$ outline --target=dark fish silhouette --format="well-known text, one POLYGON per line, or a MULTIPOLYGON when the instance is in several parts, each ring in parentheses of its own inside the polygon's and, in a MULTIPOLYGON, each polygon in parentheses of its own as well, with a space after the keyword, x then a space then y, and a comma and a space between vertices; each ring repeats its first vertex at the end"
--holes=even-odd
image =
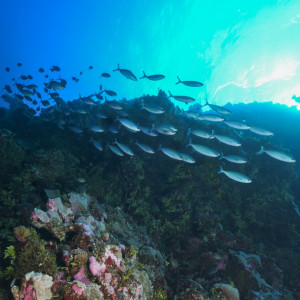
POLYGON ((43 68, 39 68, 38 72, 43 73, 44 71, 44 69, 43 68))
POLYGON ((104 90, 105 93, 110 96, 115 96, 118 94, 116 92, 109 90, 104 90))
POLYGON ((131 80, 136 81, 137 81, 137 78, 136 77, 130 70, 126 69, 121 69, 120 70, 119 65, 118 63, 118 68, 112 71, 119 71, 122 75, 131 80))
POLYGON ((111 75, 107 73, 102 73, 100 77, 108 78, 112 76, 111 75))
POLYGON ((156 75, 151 75, 147 76, 143 70, 143 76, 139 78, 141 79, 146 78, 153 81, 156 81, 164 79, 166 77, 163 75, 158 74, 156 75))
POLYGON ((200 87, 204 85, 200 82, 196 81, 181 81, 177 75, 178 82, 176 84, 182 83, 183 84, 190 87, 200 87))
POLYGON ((89 66, 89 70, 93 69, 93 66, 89 66))
POLYGON ((12 93, 12 90, 10 86, 9 85, 5 85, 4 89, 9 93, 12 93))
POLYGON ((10 72, 10 68, 8 67, 6 67, 5 70, 6 72, 10 72))
POLYGON ((22 63, 18 62, 20 63, 17 63, 17 66, 20 67, 22 66, 22 63))
POLYGON ((169 99, 171 97, 176 100, 182 102, 186 103, 187 104, 195 101, 195 99, 191 97, 187 96, 173 96, 169 90, 170 97, 169 95, 169 99))

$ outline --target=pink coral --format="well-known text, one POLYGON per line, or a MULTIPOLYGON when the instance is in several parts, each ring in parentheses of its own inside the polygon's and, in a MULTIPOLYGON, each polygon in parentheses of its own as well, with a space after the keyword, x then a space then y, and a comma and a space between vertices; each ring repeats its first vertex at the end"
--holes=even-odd
POLYGON ((97 259, 93 256, 92 255, 89 259, 90 263, 89 267, 92 274, 95 276, 99 274, 104 272, 106 267, 105 264, 100 265, 96 260, 97 259))
POLYGON ((84 270, 84 266, 82 266, 79 272, 75 275, 74 276, 73 278, 78 281, 82 282, 87 285, 91 284, 90 283, 90 281, 85 277, 84 270))
POLYGON ((31 215, 31 219, 34 221, 37 221, 38 220, 38 216, 36 214, 34 210, 31 215))
POLYGON ((33 290, 33 286, 29 285, 27 288, 26 293, 24 296, 24 300, 30 300, 37 299, 36 297, 36 293, 34 289, 33 290))
POLYGON ((76 293, 79 295, 81 295, 83 293, 84 289, 85 288, 82 288, 78 287, 76 283, 72 285, 72 288, 75 292, 76 293))

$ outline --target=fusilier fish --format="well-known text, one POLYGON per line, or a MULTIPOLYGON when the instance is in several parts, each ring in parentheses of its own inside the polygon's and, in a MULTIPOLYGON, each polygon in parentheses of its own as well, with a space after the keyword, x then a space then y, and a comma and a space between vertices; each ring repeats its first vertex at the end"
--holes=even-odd
POLYGON ((133 151, 126 145, 118 142, 116 137, 114 143, 115 144, 126 154, 132 156, 134 155, 133 151))
POLYGON ((211 107, 210 108, 218 113, 222 114, 223 115, 227 115, 232 114, 230 113, 232 112, 227 109, 221 106, 216 105, 212 104, 209 104, 206 98, 206 103, 201 107, 207 106, 211 107))
POLYGON ((138 81, 137 80, 136 76, 129 70, 127 69, 122 69, 119 67, 119 63, 118 66, 118 68, 112 71, 118 71, 127 78, 134 81, 138 81))
POLYGON ((158 134, 156 131, 155 133, 154 126, 153 124, 152 129, 146 128, 148 127, 140 126, 139 125, 140 130, 145 134, 149 136, 155 137, 159 135, 158 134))
POLYGON ((177 81, 176 85, 180 83, 181 83, 187 86, 192 87, 202 87, 203 85, 204 84, 198 81, 181 81, 177 75, 178 83, 177 81))
POLYGON ((220 142, 226 144, 230 146, 238 147, 241 146, 241 143, 237 140, 231 137, 222 135, 218 135, 214 133, 214 130, 212 130, 211 138, 212 137, 213 139, 213 137, 217 139, 220 142))
POLYGON ((240 130, 249 130, 250 128, 250 126, 243 121, 244 122, 234 121, 227 120, 223 122, 225 123, 225 124, 230 127, 240 130))
POLYGON ((274 133, 268 130, 260 128, 255 126, 251 126, 249 130, 254 133, 259 134, 257 135, 268 136, 273 136, 274 134, 274 133))
POLYGON ((243 157, 236 155, 232 155, 224 156, 222 152, 221 153, 219 159, 220 160, 225 159, 230 162, 234 163, 241 164, 247 163, 247 160, 243 157))
POLYGON ((141 109, 147 110, 149 112, 155 114, 160 114, 164 113, 164 112, 163 108, 158 105, 152 104, 144 104, 143 100, 142 102, 141 105, 142 103, 141 109))
POLYGON ((124 156, 124 153, 117 147, 113 145, 108 145, 109 149, 114 153, 119 156, 124 156))
POLYGON ((188 154, 184 153, 180 153, 180 155, 183 161, 189 163, 194 163, 196 162, 194 158, 188 154))
POLYGON ((278 160, 290 163, 295 163, 296 161, 292 156, 281 151, 273 150, 267 150, 262 146, 261 145, 261 149, 257 154, 259 155, 263 153, 265 153, 274 158, 278 160))
POLYGON ((134 122, 124 118, 121 118, 117 117, 116 121, 118 121, 125 127, 135 132, 136 132, 140 131, 139 127, 134 122))
POLYGON ((153 154, 155 153, 152 147, 149 146, 138 142, 136 141, 135 143, 139 148, 145 152, 150 153, 148 154, 153 154))
POLYGON ((238 172, 232 171, 228 171, 224 170, 222 166, 220 166, 220 170, 219 170, 218 174, 224 173, 227 177, 235 181, 242 183, 251 183, 252 181, 249 177, 245 175, 238 172))
POLYGON ((189 139, 190 135, 191 134, 192 134, 198 137, 204 138, 206 139, 210 139, 214 138, 209 132, 202 130, 199 129, 193 130, 192 131, 190 127, 188 130, 187 136, 189 139))
POLYGON ((212 114, 202 114, 204 115, 199 115, 198 118, 200 120, 208 121, 213 122, 220 122, 224 121, 224 118, 218 115, 212 114))
POLYGON ((143 70, 143 76, 139 78, 141 79, 146 78, 153 81, 156 81, 164 79, 166 77, 163 75, 158 74, 156 75, 151 75, 147 76, 143 70))
POLYGON ((172 98, 176 100, 184 103, 187 104, 195 101, 195 99, 191 97, 187 96, 173 96, 169 90, 170 97, 169 95, 169 98, 172 98))
POLYGON ((198 144, 193 144, 191 138, 187 146, 186 147, 190 146, 197 152, 203 155, 210 157, 217 157, 221 154, 219 152, 206 146, 198 144))
POLYGON ((97 141, 93 139, 91 139, 92 143, 93 143, 94 147, 100 151, 104 150, 103 149, 102 145, 97 141))
POLYGON ((182 160, 182 158, 179 152, 175 150, 168 148, 163 147, 160 145, 158 149, 159 152, 159 150, 161 151, 166 155, 171 158, 177 160, 182 160))

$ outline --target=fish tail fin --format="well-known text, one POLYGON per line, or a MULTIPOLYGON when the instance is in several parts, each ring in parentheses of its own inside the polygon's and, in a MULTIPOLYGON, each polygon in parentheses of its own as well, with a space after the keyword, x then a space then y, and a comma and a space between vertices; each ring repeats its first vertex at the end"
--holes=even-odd
POLYGON ((260 151, 255 154, 259 155, 263 153, 265 149, 264 150, 264 146, 261 146, 261 147, 260 151))
POLYGON ((187 145, 185 146, 188 147, 192 145, 192 141, 190 137, 189 140, 189 141, 187 145))
POLYGON ((205 106, 209 105, 208 102, 207 98, 205 98, 205 103, 206 104, 202 105, 201 109, 202 108, 205 106))
POLYGON ((116 71, 120 70, 119 65, 119 63, 117 69, 116 69, 112 71, 116 71))
POLYGON ((222 160, 224 157, 223 152, 220 152, 219 160, 222 160))
POLYGON ((220 167, 220 171, 219 169, 218 174, 220 174, 224 172, 222 165, 220 167))
POLYGON ((191 128, 189 128, 187 133, 186 138, 189 139, 191 134, 191 128))
POLYGON ((177 76, 178 82, 177 81, 176 85, 180 83, 181 83, 181 81, 179 77, 180 76, 177 76))
POLYGON ((213 128, 210 136, 209 139, 213 139, 215 137, 214 134, 214 130, 213 128))
POLYGON ((143 72, 143 76, 139 78, 142 79, 147 77, 144 71, 143 72))
POLYGON ((170 91, 168 91, 170 95, 169 97, 173 97, 170 91))
POLYGON ((116 136, 114 141, 113 144, 117 144, 118 142, 116 136))

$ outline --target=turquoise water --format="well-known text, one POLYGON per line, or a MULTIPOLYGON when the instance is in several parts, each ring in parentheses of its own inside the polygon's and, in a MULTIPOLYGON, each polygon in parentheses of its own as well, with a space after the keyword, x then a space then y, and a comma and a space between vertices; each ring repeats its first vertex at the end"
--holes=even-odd
POLYGON ((20 61, 28 74, 36 74, 38 68, 56 65, 60 66, 64 77, 77 76, 80 71, 84 72, 78 84, 71 82, 69 88, 62 93, 62 97, 69 99, 76 97, 83 89, 92 93, 100 82, 98 75, 102 72, 109 72, 120 63, 120 67, 131 69, 137 77, 141 77, 143 69, 147 74, 165 74, 167 79, 159 82, 150 82, 146 80, 135 82, 124 81, 120 74, 113 74, 113 79, 104 85, 108 89, 118 88, 120 98, 131 98, 145 94, 156 94, 158 88, 169 90, 174 94, 186 94, 202 101, 206 94, 212 102, 220 105, 229 102, 273 101, 290 105, 296 104, 291 98, 294 94, 300 95, 299 79, 300 41, 298 37, 300 32, 300 1, 216 1, 212 2, 196 1, 90 1, 86 3, 82 1, 53 1, 47 4, 37 1, 12 1, 1 4, 0 17, 0 25, 2 29, 1 68, 11 66, 11 73, 5 74, 1 73, 1 82, 6 82, 16 70, 15 64, 20 61), (204 88, 194 90, 181 86, 175 86, 177 75, 183 80, 198 80, 206 84, 204 88), (91 72, 86 72, 89 65, 95 66, 91 72))

